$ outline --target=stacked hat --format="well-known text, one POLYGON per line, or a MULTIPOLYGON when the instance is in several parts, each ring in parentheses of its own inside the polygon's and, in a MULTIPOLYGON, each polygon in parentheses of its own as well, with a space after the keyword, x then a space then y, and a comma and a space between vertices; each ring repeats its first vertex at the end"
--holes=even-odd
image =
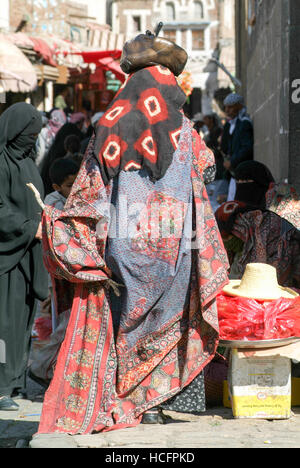
POLYGON ((287 298, 292 299, 299 296, 296 292, 289 288, 278 285, 276 268, 270 265, 262 263, 249 263, 246 267, 244 274, 241 280, 231 280, 228 285, 225 286, 223 290, 227 295, 248 298, 265 301, 272 300, 276 300, 281 298, 287 298))

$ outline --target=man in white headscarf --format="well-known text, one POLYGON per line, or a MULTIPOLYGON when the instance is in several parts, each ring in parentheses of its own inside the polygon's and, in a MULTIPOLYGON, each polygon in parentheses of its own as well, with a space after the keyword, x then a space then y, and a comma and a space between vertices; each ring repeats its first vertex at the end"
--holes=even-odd
MULTIPOLYGON (((224 162, 224 166, 227 171, 227 179, 234 175, 234 169, 242 162, 253 159, 253 147, 254 143, 253 130, 253 124, 245 106, 243 97, 236 93, 231 93, 225 98, 224 102, 225 112, 228 118, 228 122, 225 125, 221 145, 221 149, 226 156, 224 162)), ((234 178, 231 177, 228 195, 228 202, 234 199, 236 187, 234 178)))

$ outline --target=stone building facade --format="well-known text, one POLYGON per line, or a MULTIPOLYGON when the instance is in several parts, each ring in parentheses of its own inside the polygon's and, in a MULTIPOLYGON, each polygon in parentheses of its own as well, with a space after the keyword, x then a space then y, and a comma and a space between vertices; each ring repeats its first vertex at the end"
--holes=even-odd
POLYGON ((255 138, 255 159, 265 163, 278 181, 287 180, 300 190, 300 74, 299 66, 300 52, 300 19, 299 0, 237 0, 236 4, 237 34, 237 74, 243 83, 242 90, 246 99, 249 112, 253 119, 255 138))
MULTIPOLYGON (((124 41, 124 36, 116 34, 112 32, 110 26, 106 24, 107 16, 107 6, 110 0, 34 0, 26 2, 22 0, 1 0, 1 2, 6 2, 8 14, 8 27, 6 28, 13 32, 19 29, 30 35, 37 36, 52 36, 76 43, 84 47, 91 47, 95 49, 106 50, 118 49, 122 48, 124 41)), ((4 26, 4 9, 3 11, 3 28, 4 26)))
POLYGON ((135 35, 142 31, 144 34, 147 29, 152 29, 152 8, 153 0, 122 0, 115 2, 113 9, 112 28, 115 32, 123 34, 128 38, 135 37, 135 35))
POLYGON ((53 34, 62 38, 82 42, 86 41, 85 32, 88 15, 88 8, 86 4, 62 0, 34 0, 30 2, 25 2, 21 0, 10 0, 10 26, 12 30, 16 30, 25 21, 22 31, 39 35, 42 34, 53 34))

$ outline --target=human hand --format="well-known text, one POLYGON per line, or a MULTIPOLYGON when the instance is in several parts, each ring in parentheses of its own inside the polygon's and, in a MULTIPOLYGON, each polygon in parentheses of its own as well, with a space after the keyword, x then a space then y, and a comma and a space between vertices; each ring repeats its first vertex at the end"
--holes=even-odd
POLYGON ((42 240, 42 225, 40 221, 35 237, 35 238, 39 240, 42 240))

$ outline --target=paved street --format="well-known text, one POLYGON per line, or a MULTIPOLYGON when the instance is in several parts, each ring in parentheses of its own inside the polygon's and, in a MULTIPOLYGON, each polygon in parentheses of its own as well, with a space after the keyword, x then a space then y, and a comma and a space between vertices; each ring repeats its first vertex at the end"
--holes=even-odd
POLYGON ((291 419, 275 421, 243 419, 238 420, 233 418, 231 410, 226 408, 214 408, 199 416, 167 412, 177 421, 164 425, 151 426, 145 425, 107 433, 81 436, 72 436, 56 434, 32 436, 37 432, 42 405, 40 394, 42 389, 36 384, 29 380, 29 400, 19 400, 20 408, 19 412, 0 412, 0 448, 24 448, 29 446, 33 448, 95 448, 116 449, 116 453, 122 453, 121 449, 144 448, 159 448, 163 449, 186 448, 300 448, 300 408, 293 408, 293 415, 291 419))
MULTIPOLYGON (((27 387, 16 411, 0 411, 0 448, 100 448, 100 463, 124 463, 121 452, 134 453, 144 449, 158 453, 202 453, 193 462, 200 466, 203 448, 300 448, 300 9, 298 0, 0 0, 0 396, 1 408, 17 407, 4 396, 18 393, 20 385, 27 387), (174 396, 167 406, 184 411, 201 408, 204 400, 216 403, 222 399, 222 384, 226 378, 233 409, 210 405, 204 413, 193 414, 165 411, 170 417, 164 425, 146 425, 90 435, 38 434, 38 429, 87 430, 126 420, 147 407, 174 396), (56 374, 44 411, 53 421, 40 424, 46 390, 22 373, 29 365, 31 377, 43 384, 56 374), (288 419, 253 419, 257 416, 288 419), (116 391, 124 398, 117 403, 116 391)), ((192 462, 187 459, 162 459, 158 462, 192 462)), ((147 459, 132 457, 131 466, 147 459)))

